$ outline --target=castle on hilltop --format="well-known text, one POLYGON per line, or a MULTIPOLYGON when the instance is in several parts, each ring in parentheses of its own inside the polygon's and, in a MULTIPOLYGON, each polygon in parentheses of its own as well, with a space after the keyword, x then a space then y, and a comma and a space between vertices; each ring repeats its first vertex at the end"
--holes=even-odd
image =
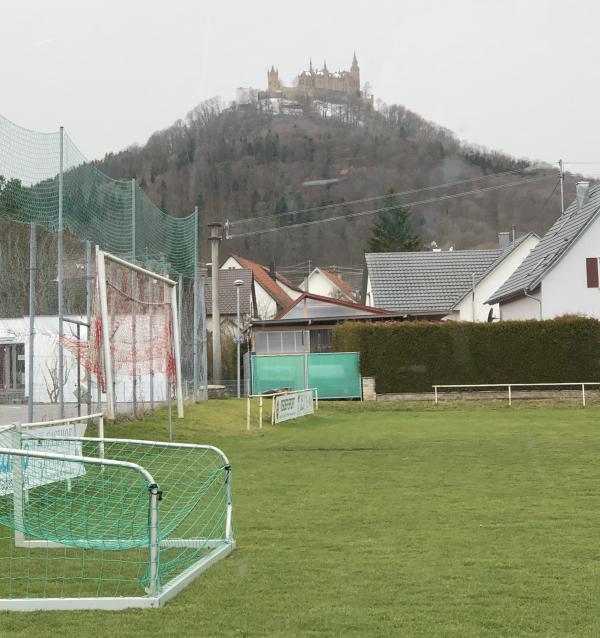
POLYGON ((328 100, 353 97, 360 98, 365 98, 360 88, 360 71, 355 52, 349 71, 330 72, 325 61, 322 69, 314 69, 311 58, 308 71, 302 71, 297 77, 293 86, 285 86, 279 75, 279 71, 273 65, 268 72, 268 88, 266 93, 269 97, 282 98, 290 100, 297 100, 303 97, 328 100))

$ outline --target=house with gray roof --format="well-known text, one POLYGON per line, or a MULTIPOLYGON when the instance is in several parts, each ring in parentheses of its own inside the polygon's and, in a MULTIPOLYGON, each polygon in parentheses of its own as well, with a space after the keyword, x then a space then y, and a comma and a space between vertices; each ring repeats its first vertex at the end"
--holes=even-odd
POLYGON ((500 319, 546 319, 568 314, 577 314, 600 318, 600 298, 598 261, 600 257, 600 184, 590 188, 589 182, 578 182, 576 199, 556 221, 516 271, 490 295, 487 304, 500 305, 500 319))
POLYGON ((500 248, 485 250, 462 250, 385 253, 369 253, 365 254, 366 266, 365 303, 415 318, 432 319, 447 319, 467 321, 487 321, 496 316, 498 308, 491 310, 485 303, 489 297, 518 267, 540 239, 536 234, 529 233, 511 242, 507 233, 500 233, 500 248))
MULTIPOLYGON (((242 326, 247 323, 251 315, 255 295, 252 271, 248 269, 219 270, 219 307, 221 330, 230 334, 234 334, 237 322, 237 289, 234 283, 238 279, 243 282, 239 289, 240 299, 240 322, 242 326)), ((206 281, 205 288, 205 302, 207 330, 212 331, 212 279, 209 275, 206 281)))

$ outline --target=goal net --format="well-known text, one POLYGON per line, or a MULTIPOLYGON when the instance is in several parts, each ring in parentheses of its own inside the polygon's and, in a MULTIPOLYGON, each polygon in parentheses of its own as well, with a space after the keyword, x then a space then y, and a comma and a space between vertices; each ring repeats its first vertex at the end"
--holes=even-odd
POLYGON ((103 251, 96 247, 96 273, 89 340, 85 342, 65 337, 65 345, 72 350, 76 350, 84 365, 96 378, 101 393, 105 395, 107 419, 115 419, 117 401, 131 403, 135 414, 139 401, 170 401, 172 395, 176 397, 179 417, 183 418, 183 399, 181 375, 180 346, 177 311, 177 283, 166 276, 140 267, 103 251))
POLYGON ((230 553, 234 547, 232 524, 231 478, 229 461, 223 452, 211 446, 122 439, 61 436, 55 431, 48 437, 48 428, 21 429, 9 426, 0 430, 0 610, 76 609, 120 609, 128 607, 154 607, 163 604, 214 562, 230 553))

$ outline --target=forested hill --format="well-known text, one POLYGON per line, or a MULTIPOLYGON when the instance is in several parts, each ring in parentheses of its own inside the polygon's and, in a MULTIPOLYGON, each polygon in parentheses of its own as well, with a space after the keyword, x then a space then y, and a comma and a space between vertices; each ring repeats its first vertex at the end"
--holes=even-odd
MULTIPOLYGON (((240 110, 220 108, 217 99, 202 104, 171 127, 152 135, 144 147, 135 146, 105 157, 97 166, 115 178, 136 177, 151 198, 163 209, 174 215, 188 215, 197 203, 204 212, 203 222, 231 220, 233 235, 301 222, 372 210, 378 202, 346 203, 380 195, 392 190, 399 192, 467 180, 495 173, 524 169, 515 173, 407 195, 401 201, 410 202, 547 175, 546 179, 508 188, 486 191, 471 196, 434 202, 413 207, 410 220, 426 244, 434 240, 441 246, 454 245, 456 249, 494 246, 499 232, 516 225, 518 233, 533 230, 541 233, 549 227, 560 211, 556 171, 531 169, 528 162, 465 145, 450 132, 427 121, 399 105, 361 113, 352 121, 322 117, 315 112, 292 115, 275 115, 251 106, 240 110), (320 211, 309 211, 291 215, 288 211, 308 209, 329 204, 336 204, 320 211), (261 220, 236 224, 237 220, 257 217, 261 220), (328 179, 340 180, 324 185, 313 182, 328 179)), ((232 239, 224 243, 223 253, 238 252, 265 263, 274 258, 280 267, 308 259, 320 264, 360 265, 374 215, 367 214, 336 221, 232 239)), ((573 196, 575 178, 569 178, 566 185, 567 201, 573 196)))

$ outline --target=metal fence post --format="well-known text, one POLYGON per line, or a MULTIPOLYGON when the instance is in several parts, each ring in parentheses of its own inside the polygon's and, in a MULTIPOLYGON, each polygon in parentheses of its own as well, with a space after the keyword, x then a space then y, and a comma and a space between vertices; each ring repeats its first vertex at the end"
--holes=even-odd
POLYGON ((33 422, 34 398, 34 372, 35 324, 35 299, 36 267, 36 225, 31 223, 30 230, 29 280, 29 325, 28 376, 28 422, 33 422))
POLYGON ((63 214, 63 183, 64 161, 64 129, 61 125, 59 137, 59 171, 58 194, 58 226, 57 249, 57 274, 58 296, 58 327, 59 339, 58 380, 58 388, 60 412, 60 418, 64 418, 64 347, 63 343, 64 333, 63 319, 64 313, 64 257, 63 234, 64 225, 63 214))
POLYGON ((508 385, 508 396, 509 406, 513 405, 512 404, 511 387, 511 385, 508 385))
POLYGON ((581 385, 582 391, 582 404, 584 408, 586 406, 585 387, 585 383, 582 383, 582 387, 581 385))
POLYGON ((194 266, 193 277, 193 339, 192 343, 193 355, 193 400, 195 403, 198 399, 198 374, 199 370, 198 351, 198 334, 199 328, 198 323, 198 313, 199 309, 198 298, 198 232, 199 228, 198 217, 198 205, 194 210, 194 249, 193 268, 194 266))
MULTIPOLYGON (((92 248, 91 243, 88 239, 86 242, 86 320, 88 325, 87 330, 87 338, 88 344, 92 339, 91 308, 93 291, 92 286, 93 277, 92 260, 92 248)), ((87 375, 87 405, 88 415, 92 412, 91 371, 88 368, 87 375)), ((98 380, 97 378, 98 386, 100 386, 99 378, 98 380)))

